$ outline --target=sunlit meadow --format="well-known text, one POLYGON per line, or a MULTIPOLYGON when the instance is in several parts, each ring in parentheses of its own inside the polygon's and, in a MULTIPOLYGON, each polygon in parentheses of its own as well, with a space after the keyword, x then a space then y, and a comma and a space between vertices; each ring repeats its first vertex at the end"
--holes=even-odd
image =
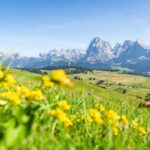
POLYGON ((38 75, 23 71, 6 71, 3 67, 0 72, 0 149, 5 150, 9 149, 13 150, 36 149, 106 149, 149 149, 150 145, 149 131, 149 127, 146 121, 149 114, 145 114, 145 118, 140 118, 139 113, 144 113, 145 110, 140 112, 132 105, 127 107, 127 104, 120 104, 110 98, 110 102, 97 98, 93 95, 88 95, 84 90, 80 90, 78 86, 74 85, 64 70, 53 70, 49 75, 45 76, 38 75), (16 79, 18 74, 29 74, 23 79, 16 79), (16 74, 13 72, 19 72, 16 74), (126 113, 128 111, 131 113, 126 113), (124 108, 121 106, 124 105, 124 108))

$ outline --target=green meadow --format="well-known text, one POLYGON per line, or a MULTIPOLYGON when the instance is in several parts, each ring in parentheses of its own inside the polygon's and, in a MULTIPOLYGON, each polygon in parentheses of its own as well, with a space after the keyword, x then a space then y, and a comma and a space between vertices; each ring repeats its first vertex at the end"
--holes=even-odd
POLYGON ((72 88, 67 88, 57 85, 48 89, 42 87, 42 75, 16 69, 12 69, 8 71, 14 76, 17 81, 17 84, 26 86, 31 89, 40 89, 44 96, 43 100, 37 101, 31 100, 29 101, 25 100, 19 104, 9 102, 5 105, 0 105, 0 149, 3 150, 43 150, 54 149, 58 150, 62 149, 67 150, 73 150, 78 149, 85 150, 90 149, 96 150, 103 149, 109 150, 113 149, 124 150, 148 150, 150 147, 150 136, 149 132, 150 128, 150 112, 149 108, 138 108, 139 104, 144 101, 146 94, 150 93, 150 78, 146 77, 115 73, 106 71, 95 71, 77 74, 70 74, 69 76, 74 84, 72 88), (61 120, 50 114, 50 112, 58 107, 57 104, 64 99, 70 106, 70 109, 65 111, 67 116, 76 115, 76 119, 72 120, 73 124, 67 128, 66 128, 61 120), (125 115, 128 119, 129 125, 125 126, 119 122, 118 133, 114 135, 112 125, 107 124, 106 114, 108 110, 112 110, 120 116, 125 115), (105 112, 99 112, 104 122, 99 124, 88 120, 88 113, 91 108, 96 109, 98 103, 105 107, 105 112), (132 127, 131 122, 133 120, 137 121, 139 125, 145 128, 147 134, 142 134, 136 128, 132 127), (82 121, 81 117, 82 115, 86 116, 82 121))

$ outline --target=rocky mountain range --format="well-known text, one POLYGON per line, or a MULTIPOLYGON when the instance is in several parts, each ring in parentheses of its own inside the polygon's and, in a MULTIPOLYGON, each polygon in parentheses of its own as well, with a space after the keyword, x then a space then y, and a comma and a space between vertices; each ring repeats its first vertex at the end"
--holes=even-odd
POLYGON ((17 53, 6 56, 2 53, 0 53, 0 59, 4 61, 4 65, 10 65, 11 67, 28 68, 40 68, 48 66, 79 66, 88 68, 99 69, 104 69, 111 68, 114 66, 118 66, 128 68, 136 72, 143 73, 149 73, 150 71, 150 46, 143 44, 145 43, 141 40, 131 41, 127 40, 122 44, 117 43, 113 48, 109 43, 110 42, 105 41, 98 37, 97 37, 93 39, 92 40, 87 48, 88 49, 53 49, 46 53, 40 53, 38 57, 22 57, 17 53))

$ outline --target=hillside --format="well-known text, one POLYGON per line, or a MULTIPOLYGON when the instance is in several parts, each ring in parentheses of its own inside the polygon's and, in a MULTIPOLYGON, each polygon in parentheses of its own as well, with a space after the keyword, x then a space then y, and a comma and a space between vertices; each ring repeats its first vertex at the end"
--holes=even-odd
MULTIPOLYGON (((17 79, 18 84, 22 84, 32 89, 36 89, 40 87, 41 90, 44 95, 44 100, 40 101, 34 101, 24 102, 19 105, 10 104, 6 107, 0 105, 0 127, 6 129, 2 122, 9 123, 10 125, 7 130, 0 130, 0 135, 4 135, 5 139, 1 138, 5 144, 0 142, 0 148, 5 150, 6 146, 12 149, 48 149, 49 146, 52 149, 90 149, 118 149, 120 144, 124 150, 126 146, 132 149, 148 149, 149 145, 149 133, 146 135, 136 132, 134 128, 130 129, 126 128, 126 132, 122 131, 121 125, 119 131, 113 133, 110 125, 110 129, 102 125, 98 125, 93 122, 92 125, 88 120, 82 121, 79 119, 81 114, 87 114, 90 108, 94 108, 97 104, 101 104, 107 110, 113 110, 120 115, 126 115, 129 120, 136 120, 138 123, 146 128, 147 132, 149 131, 150 114, 149 109, 138 108, 139 103, 144 99, 145 94, 149 93, 150 84, 150 79, 145 77, 139 76, 125 75, 103 71, 98 71, 69 75, 74 84, 73 89, 67 89, 63 87, 56 86, 51 89, 45 89, 41 87, 42 76, 37 74, 15 69, 11 69, 9 72, 17 79), (65 112, 68 115, 74 114, 79 117, 77 120, 75 118, 73 127, 64 128, 60 121, 53 119, 49 112, 49 111, 55 109, 60 100, 66 100, 71 107, 71 109, 65 112), (117 90, 116 88, 123 88, 127 89, 127 92, 123 94, 121 90, 117 90), (81 78, 74 79, 76 75, 81 78), (101 80, 101 85, 96 83, 101 80), (9 136, 6 135, 9 131, 9 136), (138 147, 136 146, 138 141, 138 147)), ((70 106, 64 105, 66 108, 70 106)))

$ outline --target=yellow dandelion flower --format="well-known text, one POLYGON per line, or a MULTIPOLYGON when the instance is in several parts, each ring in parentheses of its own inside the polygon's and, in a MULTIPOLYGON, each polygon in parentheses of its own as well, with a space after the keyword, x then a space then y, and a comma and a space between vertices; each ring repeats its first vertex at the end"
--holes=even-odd
POLYGON ((15 78, 10 74, 6 74, 5 78, 4 79, 7 83, 11 85, 11 84, 15 84, 16 82, 15 78))
POLYGON ((4 75, 4 74, 0 69, 0 79, 3 79, 4 75))
POLYGON ((64 70, 56 70, 52 71, 51 75, 51 79, 57 82, 61 81, 63 79, 67 78, 67 75, 64 70))
POLYGON ((103 123, 103 119, 101 117, 97 117, 96 119, 95 117, 95 122, 99 124, 102 124, 103 123))
POLYGON ((72 87, 72 83, 70 79, 68 77, 64 70, 55 70, 53 71, 52 72, 50 76, 51 80, 51 81, 56 83, 62 86, 71 87, 72 87))
POLYGON ((70 108, 70 104, 69 106, 65 100, 62 101, 60 101, 58 102, 58 106, 64 110, 69 110, 70 108))
POLYGON ((70 118, 66 118, 65 122, 64 123, 65 128, 67 128, 71 126, 73 126, 73 124, 71 120, 68 119, 70 118))
POLYGON ((115 125, 113 128, 113 132, 115 136, 116 135, 117 137, 118 133, 118 129, 115 125))
POLYGON ((132 120, 131 123, 134 127, 138 127, 139 126, 137 122, 134 120, 132 120))
POLYGON ((89 115, 92 117, 99 117, 100 115, 99 111, 95 109, 91 108, 89 111, 89 115))
POLYGON ((65 122, 66 118, 66 115, 61 109, 57 108, 58 109, 51 110, 50 113, 51 115, 57 118, 62 122, 65 122))
POLYGON ((146 133, 147 135, 147 133, 144 127, 138 126, 138 128, 139 132, 145 135, 146 133))
POLYGON ((43 99, 43 95, 41 91, 39 90, 35 90, 33 91, 28 91, 28 93, 26 93, 26 98, 29 100, 42 100, 43 99))
POLYGON ((118 117, 117 113, 112 110, 108 110, 110 111, 106 112, 106 115, 110 123, 117 122, 119 119, 119 115, 118 117))
POLYGON ((8 100, 16 103, 17 104, 19 104, 21 101, 19 97, 16 93, 12 93, 12 91, 8 97, 8 100))
POLYGON ((22 85, 23 86, 16 86, 16 92, 21 98, 25 98, 27 94, 28 96, 30 92, 30 91, 26 86, 22 85))
POLYGON ((121 117, 121 121, 124 125, 128 125, 129 123, 129 122, 126 116, 124 115, 122 116, 121 117))
POLYGON ((0 94, 0 98, 2 98, 15 103, 18 104, 21 102, 20 98, 17 94, 16 92, 11 92, 7 91, 9 92, 4 92, 0 94))
POLYGON ((50 80, 49 76, 43 76, 42 79, 44 81, 50 81, 50 80))
POLYGON ((65 78, 60 81, 60 85, 63 86, 70 88, 73 86, 73 85, 70 79, 66 78, 65 78))
POLYGON ((92 117, 88 115, 87 118, 88 123, 89 122, 93 122, 93 121, 92 117))
POLYGON ((50 113, 53 117, 57 118, 59 121, 63 122, 65 127, 68 127, 73 125, 72 121, 68 118, 65 112, 58 108, 57 109, 51 110, 50 113))
POLYGON ((104 106, 100 104, 98 109, 102 112, 105 111, 105 107, 104 106))
POLYGON ((89 115, 94 122, 100 124, 104 123, 103 122, 102 118, 100 116, 100 112, 98 110, 91 108, 89 111, 89 115))
POLYGON ((47 88, 50 88, 54 86, 54 83, 49 80, 51 79, 47 76, 45 76, 42 78, 43 82, 43 86, 47 88))

